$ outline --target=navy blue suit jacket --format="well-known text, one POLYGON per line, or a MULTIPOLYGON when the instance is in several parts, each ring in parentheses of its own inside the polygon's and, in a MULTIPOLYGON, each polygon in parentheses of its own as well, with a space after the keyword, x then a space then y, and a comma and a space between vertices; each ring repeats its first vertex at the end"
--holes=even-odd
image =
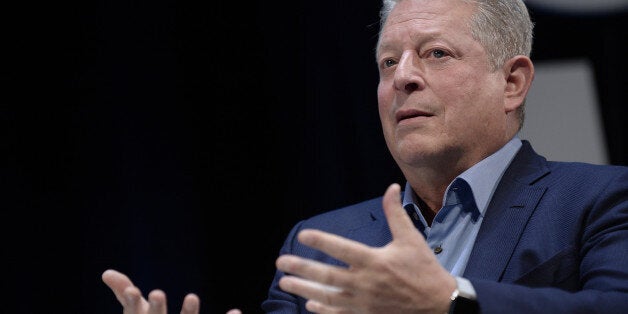
MULTIPOLYGON (((628 313, 628 167, 595 165, 570 162, 552 162, 535 153, 527 140, 523 145, 501 180, 488 207, 464 274, 472 283, 476 291, 482 313, 628 313)), ((373 246, 384 246, 392 240, 382 207, 382 197, 323 213, 300 222, 293 227, 279 254, 293 254, 335 265, 345 265, 339 261, 299 243, 296 239, 297 232, 305 228, 316 228, 373 246)), ((266 313, 309 313, 304 306, 306 300, 283 291, 278 286, 278 279, 284 274, 278 270, 270 287, 268 297, 261 305, 266 313)))

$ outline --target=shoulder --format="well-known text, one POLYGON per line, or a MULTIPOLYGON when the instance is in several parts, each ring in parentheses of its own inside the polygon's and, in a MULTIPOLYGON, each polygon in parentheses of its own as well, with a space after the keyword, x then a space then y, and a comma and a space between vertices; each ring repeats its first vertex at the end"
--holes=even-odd
POLYGON ((555 161, 546 161, 551 169, 558 169, 573 170, 584 171, 589 172, 593 174, 597 173, 600 174, 607 173, 605 174, 619 173, 628 171, 628 167, 619 165, 612 165, 596 164, 581 162, 555 161))
POLYGON ((596 220, 600 219, 608 223, 607 219, 614 220, 618 217, 625 217, 625 209, 628 204, 628 167, 622 166, 602 165, 574 162, 562 162, 550 161, 547 163, 549 170, 549 174, 539 180, 538 185, 546 188, 546 196, 538 208, 544 208, 555 215, 561 215, 569 213, 565 219, 572 219, 578 216, 578 212, 582 214, 582 219, 586 219, 584 224, 589 226, 593 224, 592 219, 596 220))
POLYGON ((303 220, 294 225, 287 237, 281 250, 282 254, 289 253, 322 261, 338 264, 342 263, 318 251, 304 245, 296 240, 299 232, 304 229, 316 229, 337 235, 372 246, 380 246, 388 243, 391 239, 390 233, 387 227, 382 208, 382 197, 378 197, 318 214, 303 220))
POLYGON ((524 140, 522 147, 509 168, 504 175, 506 181, 511 180, 526 184, 535 185, 539 183, 554 186, 558 185, 568 187, 575 188, 586 185, 591 187, 601 185, 605 185, 611 182, 616 182, 621 185, 628 185, 628 167, 616 165, 603 165, 580 162, 554 161, 549 161, 544 157, 536 153, 532 148, 529 142, 524 140))
POLYGON ((554 182, 559 183, 572 182, 577 186, 585 186, 592 187, 600 185, 606 185, 612 183, 628 185, 628 167, 616 165, 602 165, 578 162, 547 161, 547 163, 550 173, 546 178, 550 183, 554 182))
POLYGON ((315 215, 304 220, 300 223, 302 228, 313 228, 336 233, 340 230, 348 230, 355 229, 378 220, 383 219, 382 202, 382 197, 377 197, 328 211, 315 215))

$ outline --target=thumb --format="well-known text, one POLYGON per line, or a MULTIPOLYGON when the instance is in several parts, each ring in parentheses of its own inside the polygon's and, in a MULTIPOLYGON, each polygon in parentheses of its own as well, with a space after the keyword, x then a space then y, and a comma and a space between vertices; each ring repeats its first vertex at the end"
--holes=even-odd
POLYGON ((394 183, 387 188, 383 198, 383 207, 393 239, 394 240, 416 239, 418 231, 415 227, 412 221, 405 210, 402 206, 400 192, 400 184, 394 183))

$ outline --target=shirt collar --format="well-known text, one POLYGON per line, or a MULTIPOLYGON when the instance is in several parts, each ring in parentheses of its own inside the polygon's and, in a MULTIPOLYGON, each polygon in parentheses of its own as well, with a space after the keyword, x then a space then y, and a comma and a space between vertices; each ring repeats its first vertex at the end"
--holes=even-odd
MULTIPOLYGON (((504 172, 522 145, 521 141, 518 136, 515 136, 500 149, 465 171, 453 180, 448 187, 443 199, 443 204, 446 204, 446 200, 449 190, 457 179, 462 179, 470 186, 477 208, 482 216, 484 214, 489 202, 504 172)), ((403 206, 407 208, 406 205, 410 204, 414 204, 416 209, 418 208, 416 196, 408 182, 406 182, 403 198, 403 206)))

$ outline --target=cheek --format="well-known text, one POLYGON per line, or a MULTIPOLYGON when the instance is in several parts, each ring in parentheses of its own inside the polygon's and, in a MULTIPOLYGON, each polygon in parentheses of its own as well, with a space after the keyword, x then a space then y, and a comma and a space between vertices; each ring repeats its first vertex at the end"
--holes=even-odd
POLYGON ((385 140, 388 146, 389 145, 396 140, 394 140, 395 134, 395 119, 393 110, 394 92, 392 88, 388 88, 381 83, 378 87, 377 95, 378 105, 378 110, 382 129, 385 140))
POLYGON ((486 109, 481 101, 482 97, 476 91, 465 86, 461 86, 450 89, 448 89, 449 93, 446 92, 441 95, 444 121, 443 131, 451 134, 457 137, 463 136, 477 129, 477 124, 483 123, 477 119, 483 119, 486 109))
POLYGON ((388 84, 380 80, 380 81, 377 88, 377 96, 378 102, 381 108, 382 105, 389 96, 387 96, 391 93, 391 89, 388 84))
POLYGON ((388 88, 381 83, 378 86, 377 95, 378 107, 378 111, 381 119, 383 123, 390 118, 391 114, 391 110, 392 103, 394 99, 394 93, 391 88, 388 88))
MULTIPOLYGON (((434 86, 433 90, 438 91, 444 103, 462 110, 476 110, 482 108, 473 108, 471 107, 483 106, 483 103, 490 100, 495 92, 493 87, 494 83, 491 77, 486 74, 478 73, 474 73, 471 71, 459 71, 459 72, 448 75, 440 82, 438 87, 434 86)), ((469 112, 471 115, 473 112, 469 112)))
POLYGON ((447 94, 442 95, 446 98, 445 115, 445 119, 448 129, 454 130, 458 134, 484 134, 488 132, 495 131, 497 119, 499 118, 500 112, 499 94, 484 85, 479 84, 475 81, 461 83, 457 90, 453 90, 447 94))

